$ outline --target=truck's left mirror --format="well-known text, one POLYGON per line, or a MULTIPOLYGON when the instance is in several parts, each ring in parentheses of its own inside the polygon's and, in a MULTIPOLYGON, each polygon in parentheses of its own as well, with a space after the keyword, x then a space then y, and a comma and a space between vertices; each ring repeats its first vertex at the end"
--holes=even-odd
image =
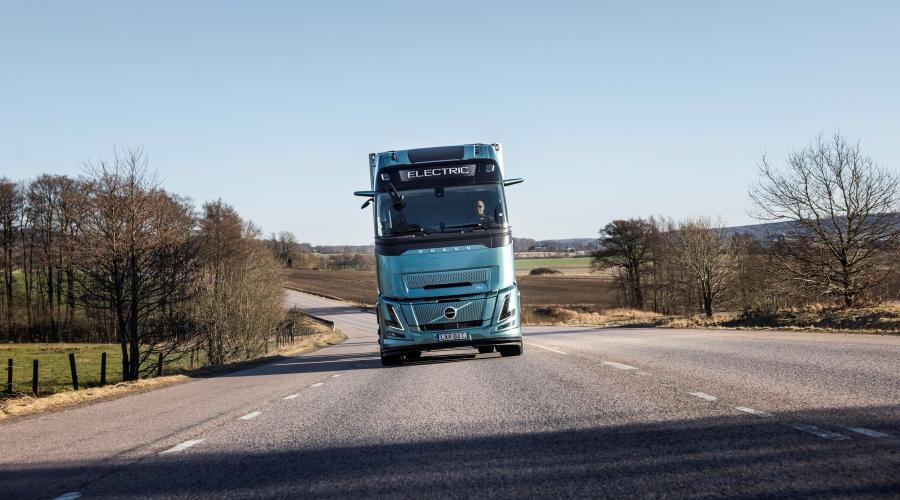
POLYGON ((370 205, 374 200, 373 198, 369 198, 362 204, 360 208, 363 209, 364 209, 370 205))

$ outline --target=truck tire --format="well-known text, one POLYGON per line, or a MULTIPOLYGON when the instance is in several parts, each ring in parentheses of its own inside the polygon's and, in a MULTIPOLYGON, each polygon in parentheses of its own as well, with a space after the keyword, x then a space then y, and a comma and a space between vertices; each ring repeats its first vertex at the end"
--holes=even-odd
POLYGON ((420 359, 422 355, 422 351, 411 351, 413 352, 409 352, 404 355, 406 361, 416 361, 420 359))
POLYGON ((381 354, 381 362, 382 366, 398 366, 403 364, 403 355, 387 355, 381 354))
POLYGON ((477 349, 479 353, 484 354, 490 353, 494 352, 495 348, 495 346, 478 346, 477 349))
POLYGON ((520 344, 516 344, 514 345, 505 345, 497 346, 497 349, 502 357, 513 356, 518 356, 522 354, 523 350, 523 346, 520 344))

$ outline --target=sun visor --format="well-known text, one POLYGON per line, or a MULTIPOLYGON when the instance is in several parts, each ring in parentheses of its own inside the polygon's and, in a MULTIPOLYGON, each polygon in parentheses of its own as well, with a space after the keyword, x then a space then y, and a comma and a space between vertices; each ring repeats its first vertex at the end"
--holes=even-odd
POLYGON ((458 160, 464 159, 465 149, 463 145, 451 146, 413 149, 407 150, 408 158, 411 163, 433 162, 439 161, 458 160))

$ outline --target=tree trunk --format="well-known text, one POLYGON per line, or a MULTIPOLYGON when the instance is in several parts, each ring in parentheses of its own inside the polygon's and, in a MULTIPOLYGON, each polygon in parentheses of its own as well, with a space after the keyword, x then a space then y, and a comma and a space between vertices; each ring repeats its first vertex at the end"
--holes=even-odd
POLYGON ((137 266, 138 264, 136 256, 132 253, 130 257, 130 305, 129 326, 131 354, 131 380, 137 380, 139 376, 140 361, 139 350, 139 299, 140 295, 139 290, 139 279, 137 266))

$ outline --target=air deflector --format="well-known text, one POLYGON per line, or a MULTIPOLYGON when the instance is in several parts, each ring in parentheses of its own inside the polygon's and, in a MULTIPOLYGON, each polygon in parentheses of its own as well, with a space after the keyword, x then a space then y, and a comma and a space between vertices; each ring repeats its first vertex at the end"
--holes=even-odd
POLYGON ((407 151, 408 157, 411 163, 430 162, 452 160, 459 160, 464 158, 464 146, 452 146, 412 149, 407 151))

